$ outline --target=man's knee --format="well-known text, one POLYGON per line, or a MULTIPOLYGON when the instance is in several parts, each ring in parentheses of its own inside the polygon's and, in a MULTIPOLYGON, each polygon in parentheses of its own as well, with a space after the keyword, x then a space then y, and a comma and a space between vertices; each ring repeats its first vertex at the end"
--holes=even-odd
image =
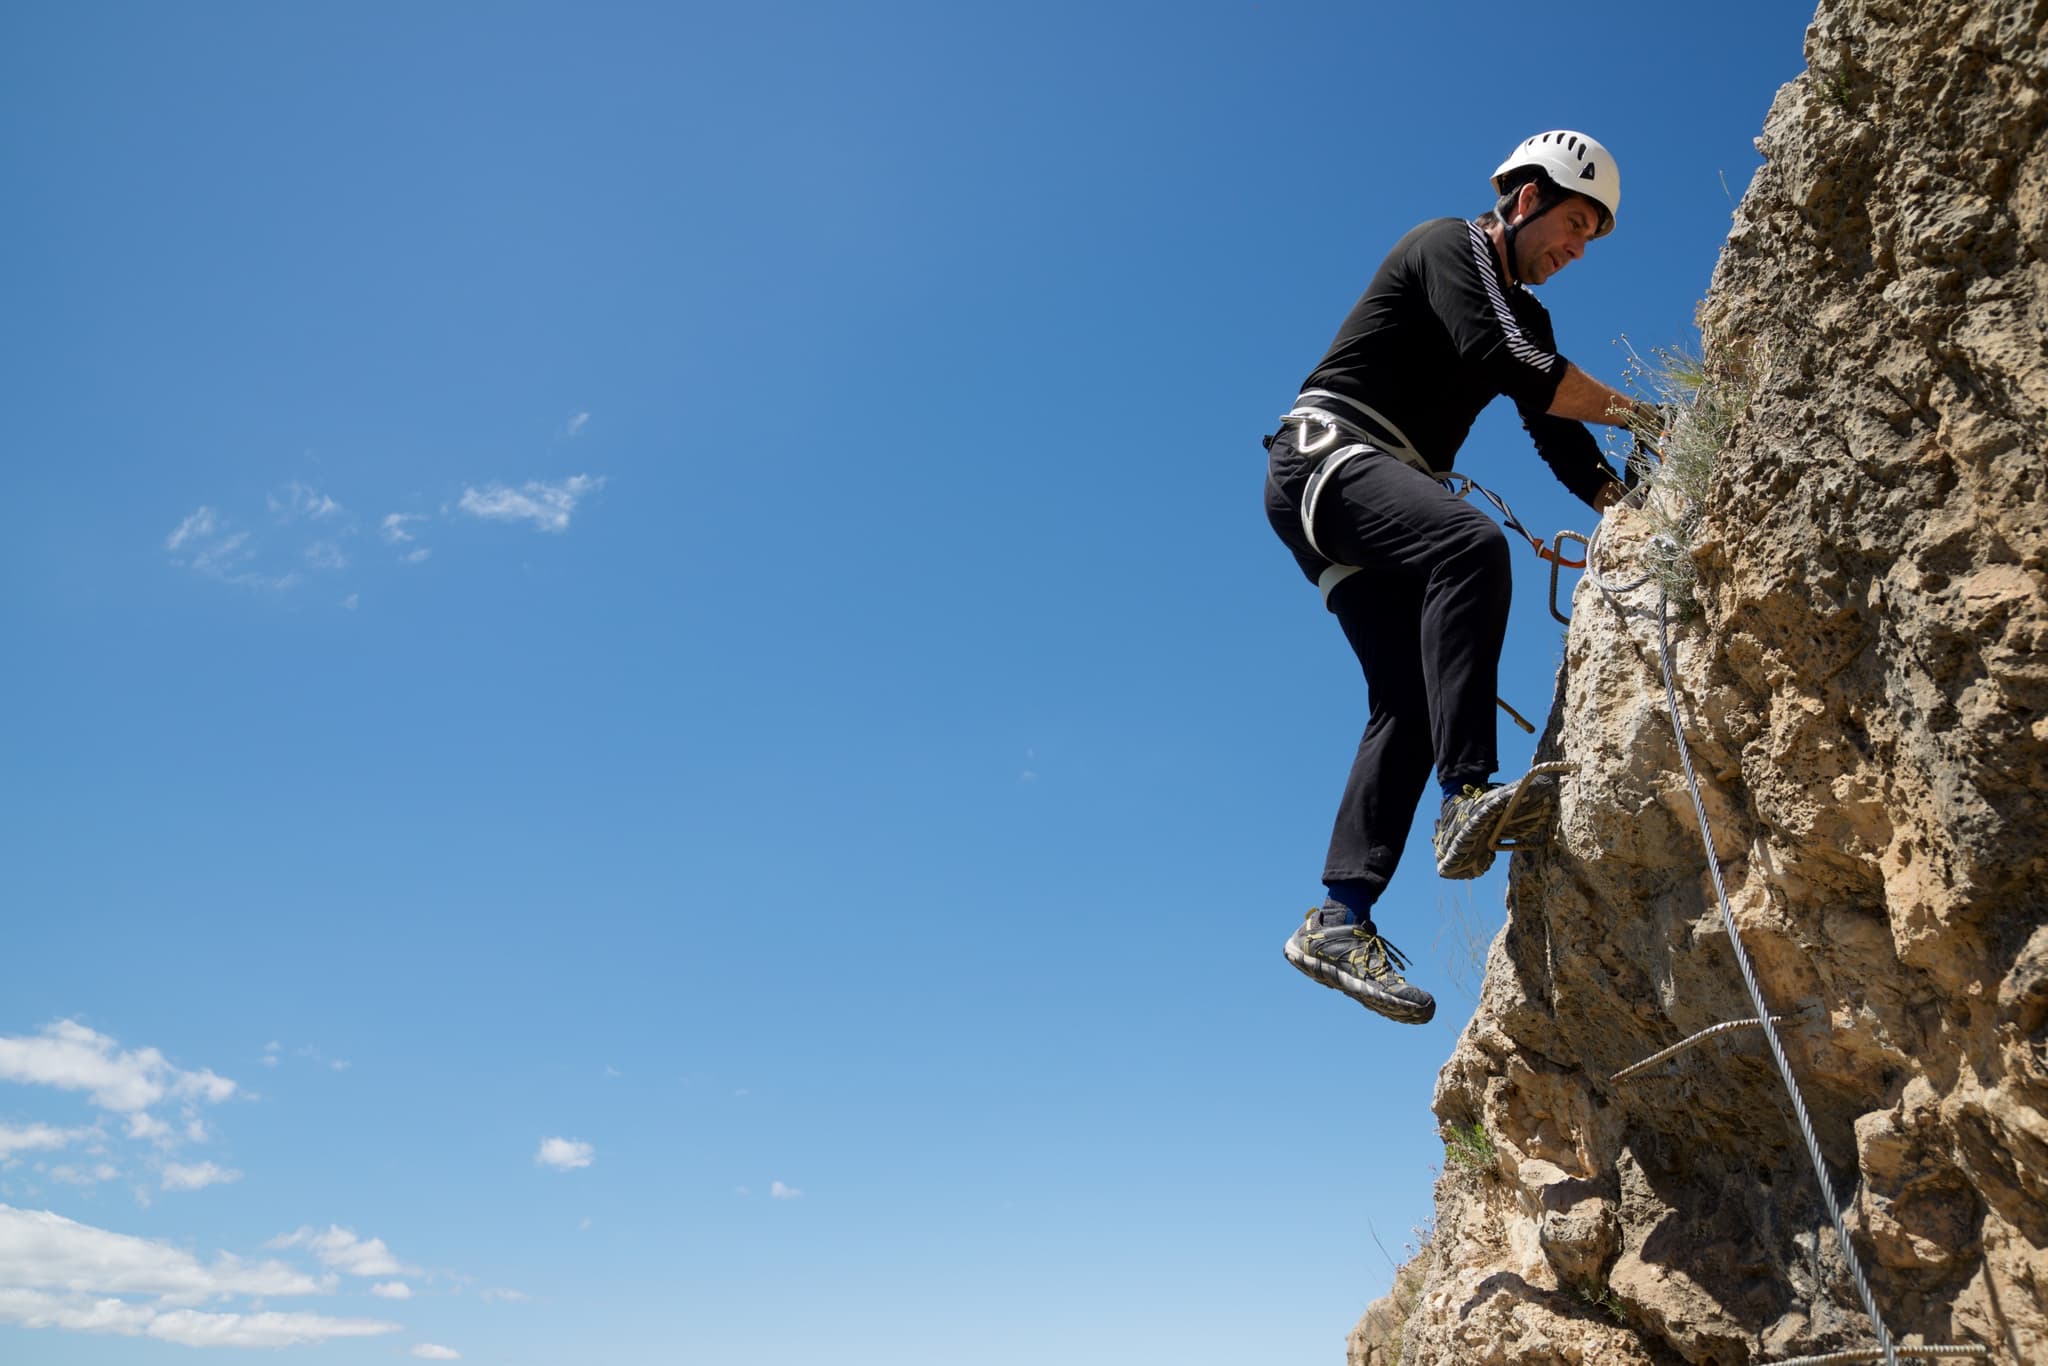
POLYGON ((1492 520, 1472 509, 1473 517, 1461 519, 1453 534, 1445 539, 1443 565, 1454 569, 1459 577, 1506 584, 1511 578, 1510 546, 1505 534, 1492 520))

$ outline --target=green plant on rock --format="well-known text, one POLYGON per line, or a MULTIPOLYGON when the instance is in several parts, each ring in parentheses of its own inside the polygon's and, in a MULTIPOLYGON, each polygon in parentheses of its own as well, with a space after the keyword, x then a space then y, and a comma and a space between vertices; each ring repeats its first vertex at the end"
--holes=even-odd
POLYGON ((1577 1291, 1579 1298, 1589 1305, 1604 1312, 1616 1322, 1626 1322, 1626 1306, 1610 1285, 1597 1281, 1587 1281, 1578 1286, 1577 1291))
POLYGON ((1454 1122, 1448 1125, 1444 1140, 1447 1165, 1465 1168, 1484 1174, 1495 1172, 1496 1148, 1493 1140, 1482 1124, 1476 1122, 1462 1125, 1454 1122))
POLYGON ((1697 615, 1696 574, 1692 553, 1707 506, 1714 463, 1727 445, 1755 390, 1747 359, 1709 345, 1696 354, 1683 347, 1654 348, 1646 358, 1623 338, 1628 357, 1623 380, 1629 389, 1658 403, 1665 418, 1663 422, 1633 432, 1639 447, 1653 447, 1656 455, 1642 459, 1632 450, 1627 458, 1635 464, 1640 484, 1631 501, 1639 505, 1653 529, 1650 569, 1681 620, 1697 615))

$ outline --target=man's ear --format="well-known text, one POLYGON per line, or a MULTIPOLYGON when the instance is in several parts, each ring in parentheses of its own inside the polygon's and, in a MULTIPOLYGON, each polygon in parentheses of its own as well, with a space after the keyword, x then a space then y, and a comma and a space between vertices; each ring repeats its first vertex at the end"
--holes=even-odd
POLYGON ((1532 180, 1523 184, 1518 191, 1513 209, 1513 214, 1516 221, 1520 221, 1534 212, 1539 205, 1541 198, 1541 190, 1537 183, 1532 180))

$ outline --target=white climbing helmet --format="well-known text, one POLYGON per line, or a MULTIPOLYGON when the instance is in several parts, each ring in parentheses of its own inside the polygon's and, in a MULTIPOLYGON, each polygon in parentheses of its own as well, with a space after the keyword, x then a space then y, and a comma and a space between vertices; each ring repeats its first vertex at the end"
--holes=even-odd
POLYGON ((1612 231, 1620 199, 1619 173, 1615 161, 1602 144, 1584 134, 1568 130, 1552 130, 1529 137, 1493 172, 1492 183, 1497 194, 1506 194, 1506 182, 1511 172, 1529 167, 1539 170, 1558 187, 1590 198, 1604 209, 1602 224, 1593 236, 1600 237, 1612 231))

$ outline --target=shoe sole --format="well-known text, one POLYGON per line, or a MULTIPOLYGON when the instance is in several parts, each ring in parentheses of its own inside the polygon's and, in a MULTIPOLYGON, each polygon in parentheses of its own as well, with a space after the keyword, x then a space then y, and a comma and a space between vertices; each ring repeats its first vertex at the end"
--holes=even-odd
POLYGON ((1515 783, 1494 789, 1486 795, 1495 799, 1499 814, 1485 810, 1467 825, 1463 838, 1437 856, 1438 876, 1459 881, 1481 877, 1491 868, 1497 850, 1531 847, 1546 832, 1557 811, 1559 799, 1559 776, 1576 766, 1569 763, 1546 763, 1535 767, 1515 783))
POLYGON ((1350 974, 1324 960, 1300 951, 1291 936, 1282 948, 1287 961, 1298 970, 1319 984, 1338 991, 1377 1014, 1400 1023, 1426 1024, 1434 1017, 1435 1001, 1422 1007, 1393 995, 1372 981, 1350 974))

